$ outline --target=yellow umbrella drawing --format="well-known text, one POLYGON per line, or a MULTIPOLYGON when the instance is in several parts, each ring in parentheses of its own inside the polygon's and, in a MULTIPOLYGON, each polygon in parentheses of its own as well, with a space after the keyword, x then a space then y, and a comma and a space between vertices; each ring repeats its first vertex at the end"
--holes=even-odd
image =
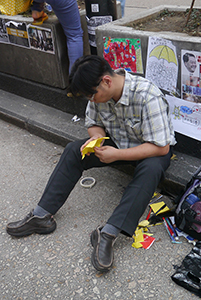
POLYGON ((156 47, 150 52, 149 57, 155 56, 158 60, 163 59, 169 62, 169 63, 171 62, 176 64, 177 66, 177 61, 176 56, 173 50, 169 47, 165 45, 160 45, 156 47))

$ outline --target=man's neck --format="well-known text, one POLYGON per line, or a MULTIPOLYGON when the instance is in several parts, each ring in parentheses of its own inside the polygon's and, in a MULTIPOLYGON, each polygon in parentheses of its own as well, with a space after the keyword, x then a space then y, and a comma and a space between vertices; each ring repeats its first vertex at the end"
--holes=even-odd
POLYGON ((125 78, 125 76, 123 75, 115 74, 115 76, 113 78, 113 85, 114 91, 112 99, 116 102, 118 102, 122 95, 124 86, 125 78))

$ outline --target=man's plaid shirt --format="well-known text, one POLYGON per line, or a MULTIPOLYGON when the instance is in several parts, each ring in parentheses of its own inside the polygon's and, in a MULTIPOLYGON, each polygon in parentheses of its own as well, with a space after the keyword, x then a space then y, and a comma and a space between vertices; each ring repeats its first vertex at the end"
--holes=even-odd
POLYGON ((162 147, 168 144, 173 145, 176 143, 174 135, 174 132, 169 113, 169 106, 161 91, 149 81, 142 77, 133 75, 121 69, 117 70, 117 74, 125 74, 125 82, 123 92, 121 97, 117 103, 112 99, 105 103, 99 103, 89 102, 87 106, 85 124, 88 128, 96 125, 104 128, 105 130, 118 147, 124 149, 133 147, 145 142, 149 142, 162 147))

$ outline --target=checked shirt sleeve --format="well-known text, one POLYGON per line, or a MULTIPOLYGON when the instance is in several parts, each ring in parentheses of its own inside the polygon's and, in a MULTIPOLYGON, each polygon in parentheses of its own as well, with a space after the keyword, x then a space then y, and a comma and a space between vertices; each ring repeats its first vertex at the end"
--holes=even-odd
POLYGON ((85 122, 85 126, 88 128, 94 126, 99 126, 104 128, 104 126, 99 116, 99 114, 96 108, 96 106, 94 102, 90 102, 90 100, 87 105, 86 111, 85 122))
POLYGON ((160 95, 155 95, 151 94, 148 99, 145 100, 143 104, 142 111, 142 128, 143 140, 146 142, 150 142, 158 146, 162 147, 168 145, 166 144, 171 144, 172 139, 171 134, 171 124, 170 117, 168 113, 169 107, 168 109, 168 104, 164 97, 160 95))

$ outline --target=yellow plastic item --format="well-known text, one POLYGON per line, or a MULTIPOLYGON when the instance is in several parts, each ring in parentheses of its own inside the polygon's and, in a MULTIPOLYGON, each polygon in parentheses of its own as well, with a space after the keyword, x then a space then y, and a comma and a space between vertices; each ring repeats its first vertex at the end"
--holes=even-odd
POLYGON ((101 137, 103 138, 99 138, 90 142, 88 142, 90 143, 86 145, 82 152, 82 159, 84 159, 84 158, 87 153, 91 153, 94 152, 94 147, 100 147, 100 145, 102 141, 102 140, 107 139, 109 139, 109 137, 101 137))
POLYGON ((165 205, 165 203, 166 202, 162 201, 161 202, 150 204, 150 206, 155 214, 163 213, 168 211, 170 210, 166 204, 166 207, 165 205), (165 207, 163 207, 165 208, 161 209, 164 205, 165 207))
POLYGON ((28 10, 32 2, 32 0, 1 0, 0 3, 0 9, 1 13, 5 14, 6 15, 13 16, 26 11, 28 10))
POLYGON ((138 227, 147 227, 149 225, 149 221, 148 220, 145 220, 141 221, 138 225, 138 227))
POLYGON ((136 248, 137 249, 142 247, 141 241, 142 243, 144 240, 143 233, 142 229, 139 229, 138 226, 133 237, 134 239, 134 243, 133 241, 132 247, 136 248))

